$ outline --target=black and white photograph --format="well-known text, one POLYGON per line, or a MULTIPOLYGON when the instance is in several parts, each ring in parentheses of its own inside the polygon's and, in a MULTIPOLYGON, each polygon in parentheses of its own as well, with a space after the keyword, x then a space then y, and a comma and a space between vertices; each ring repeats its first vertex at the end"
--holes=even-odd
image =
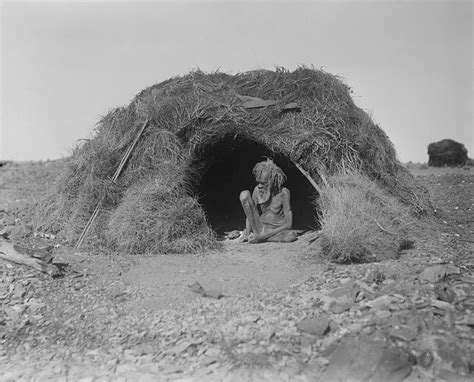
POLYGON ((473 0, 0 0, 0 382, 27 381, 333 382, 472 381, 474 377, 474 47, 473 0))

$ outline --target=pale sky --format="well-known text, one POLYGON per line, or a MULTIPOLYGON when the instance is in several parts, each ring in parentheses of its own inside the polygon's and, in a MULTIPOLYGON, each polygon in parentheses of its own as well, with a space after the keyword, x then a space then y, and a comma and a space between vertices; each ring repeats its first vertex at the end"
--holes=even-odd
POLYGON ((1 102, 0 159, 27 160, 53 159, 66 156, 80 138, 88 138, 99 117, 115 107, 127 104, 143 88, 198 67, 205 72, 219 70, 231 73, 280 66, 293 70, 300 64, 311 65, 342 76, 353 91, 356 104, 368 111, 390 137, 401 160, 427 162, 427 143, 450 137, 465 144, 470 157, 474 157, 473 108, 473 3, 469 1, 319 1, 213 2, 197 0, 193 1, 145 2, 1 2, 1 102))

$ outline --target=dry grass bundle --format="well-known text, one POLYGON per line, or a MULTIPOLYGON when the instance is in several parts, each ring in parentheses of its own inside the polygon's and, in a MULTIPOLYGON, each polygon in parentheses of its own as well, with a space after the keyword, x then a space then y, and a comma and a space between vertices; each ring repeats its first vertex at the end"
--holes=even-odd
POLYGON ((263 70, 231 75, 220 73, 207 74, 198 71, 157 84, 140 92, 128 106, 114 109, 99 121, 92 139, 79 146, 69 159, 59 185, 42 205, 37 221, 38 229, 48 230, 55 224, 70 241, 75 241, 98 201, 102 200, 102 220, 95 226, 96 238, 105 237, 106 243, 131 252, 165 252, 196 251, 212 244, 215 239, 203 212, 189 185, 199 182, 209 162, 213 146, 225 139, 243 139, 259 143, 270 151, 300 163, 316 181, 346 169, 357 169, 380 184, 418 214, 424 214, 430 207, 425 195, 412 186, 413 180, 398 162, 392 144, 380 128, 374 124, 366 113, 354 105, 350 95, 350 89, 337 77, 320 70, 302 67, 292 72, 279 67, 274 71, 263 70), (155 239, 153 235, 164 238, 176 237, 170 226, 161 222, 161 217, 149 209, 162 208, 163 217, 169 216, 172 203, 181 203, 188 208, 174 212, 182 217, 179 231, 182 239, 166 244, 168 239, 155 239), (110 181, 128 146, 134 139, 141 124, 146 118, 150 122, 116 185, 110 181), (276 106, 249 110, 244 107, 240 95, 278 100, 276 106), (178 196, 163 196, 155 186, 145 186, 158 180, 170 182, 169 188, 180 191, 178 196), (300 113, 285 113, 281 108, 289 102, 297 102, 301 109, 300 113), (152 203, 167 203, 168 207, 153 207, 152 203), (144 244, 140 246, 133 236, 138 234, 144 244), (145 219, 143 214, 148 213, 158 220, 145 219), (131 216, 132 211, 140 211, 140 218, 131 216), (130 227, 126 228, 126 218, 130 227))
POLYGON ((176 252, 186 252, 215 247, 214 233, 207 225, 205 216, 197 201, 172 184, 172 177, 165 179, 157 177, 135 185, 126 191, 122 201, 110 218, 106 230, 106 237, 110 244, 117 247, 121 252, 146 253, 151 251, 163 253, 176 252))
POLYGON ((391 195, 386 192, 378 185, 367 177, 359 173, 347 173, 349 174, 331 176, 328 186, 324 187, 319 201, 321 212, 321 243, 323 254, 333 261, 340 263, 375 261, 397 258, 399 251, 408 243, 408 235, 414 224, 414 219, 410 212, 408 207, 404 206, 391 195))

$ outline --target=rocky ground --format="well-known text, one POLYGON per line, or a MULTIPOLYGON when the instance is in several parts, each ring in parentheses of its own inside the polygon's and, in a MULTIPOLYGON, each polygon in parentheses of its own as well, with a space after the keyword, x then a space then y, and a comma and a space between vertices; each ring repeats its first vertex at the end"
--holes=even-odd
POLYGON ((413 173, 429 188, 437 215, 413 228, 414 248, 403 252, 399 260, 380 263, 335 266, 321 259, 312 233, 304 235, 294 244, 267 243, 259 245, 225 243, 223 251, 195 256, 169 256, 137 257, 75 251, 53 236, 35 233, 31 224, 32 212, 37 200, 54 183, 59 162, 7 164, 0 168, 0 230, 21 250, 40 248, 36 255, 53 257, 64 274, 55 278, 27 267, 0 261, 0 380, 92 380, 271 381, 391 381, 472 380, 474 364, 474 281, 473 230, 474 170, 452 169, 414 169, 413 173))

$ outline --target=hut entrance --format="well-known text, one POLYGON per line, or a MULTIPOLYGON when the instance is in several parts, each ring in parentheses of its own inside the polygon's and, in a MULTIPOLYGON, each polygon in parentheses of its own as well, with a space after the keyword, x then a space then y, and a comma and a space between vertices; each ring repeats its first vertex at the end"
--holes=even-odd
POLYGON ((223 139, 203 149, 195 160, 190 171, 196 170, 201 174, 194 186, 193 192, 197 195, 211 226, 218 234, 237 229, 242 230, 245 226, 245 217, 240 204, 239 195, 242 190, 252 191, 255 186, 255 181, 252 170, 256 163, 270 157, 287 174, 287 181, 284 185, 291 191, 291 203, 293 214, 293 229, 313 229, 318 226, 313 201, 316 195, 313 187, 286 156, 272 152, 269 148, 262 144, 246 138, 230 136, 223 139))

